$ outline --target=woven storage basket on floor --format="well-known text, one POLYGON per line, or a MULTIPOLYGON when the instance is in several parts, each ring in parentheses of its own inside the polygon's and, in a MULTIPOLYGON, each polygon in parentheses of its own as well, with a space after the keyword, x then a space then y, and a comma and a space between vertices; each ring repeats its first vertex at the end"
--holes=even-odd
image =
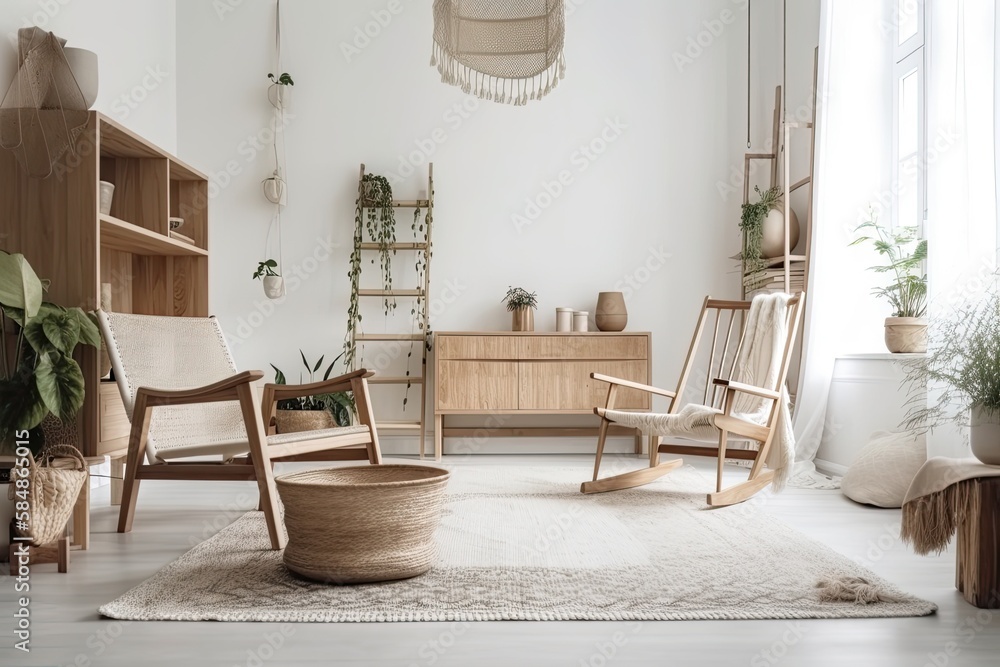
MULTIPOLYGON (((57 541, 62 537, 82 487, 89 477, 86 462, 76 448, 66 445, 58 445, 44 449, 40 456, 40 465, 29 456, 30 466, 28 499, 30 510, 27 530, 14 530, 19 537, 30 537, 32 546, 42 546, 57 541)), ((16 483, 11 483, 10 494, 16 494, 16 483)))
POLYGON ((335 584, 349 584, 409 578, 422 574, 431 568, 436 557, 434 533, 439 523, 449 471, 432 467, 404 465, 368 465, 313 470, 278 476, 275 481, 285 510, 284 519, 289 539, 282 558, 287 568, 303 576, 335 584))

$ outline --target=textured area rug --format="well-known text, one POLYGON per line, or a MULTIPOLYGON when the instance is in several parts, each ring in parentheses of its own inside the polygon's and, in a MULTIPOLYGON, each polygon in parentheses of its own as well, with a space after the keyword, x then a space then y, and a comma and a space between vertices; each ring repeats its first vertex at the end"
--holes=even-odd
POLYGON ((132 620, 193 620, 296 622, 389 622, 400 621, 773 619, 919 616, 934 613, 934 604, 906 595, 853 562, 769 516, 758 502, 711 510, 704 505, 705 492, 713 483, 690 467, 680 469, 655 483, 638 489, 586 496, 579 494, 580 481, 589 477, 585 468, 532 468, 508 466, 455 466, 452 471, 445 513, 437 533, 440 561, 429 573, 409 580, 350 586, 333 586, 300 579, 283 568, 280 552, 270 551, 262 513, 250 512, 99 611, 107 617, 132 620), (821 601, 816 586, 822 580, 846 581, 860 576, 890 601, 867 604, 821 601))

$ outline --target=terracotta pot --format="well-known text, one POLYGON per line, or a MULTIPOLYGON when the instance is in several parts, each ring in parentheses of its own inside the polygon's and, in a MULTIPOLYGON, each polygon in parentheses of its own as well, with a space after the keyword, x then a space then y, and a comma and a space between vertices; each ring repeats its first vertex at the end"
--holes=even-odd
POLYGON ((515 308, 512 312, 512 331, 525 331, 527 332, 534 331, 534 326, 533 309, 529 306, 515 308))
POLYGON ((619 332, 625 328, 628 318, 623 292, 599 292, 595 316, 596 327, 601 331, 619 332))
MULTIPOLYGON (((774 208, 769 211, 762 224, 761 258, 767 258, 781 257, 784 253, 784 217, 782 208, 774 208)), ((794 210, 790 209, 791 214, 789 228, 789 252, 793 250, 798 243, 800 235, 800 225, 794 210)))
POLYGON ((1000 413, 996 412, 990 413, 978 405, 974 405, 971 410, 970 431, 970 442, 973 455, 982 462, 989 465, 1000 465, 1000 413))
POLYGON ((927 321, 923 318, 901 317, 887 317, 885 321, 885 343, 890 353, 923 353, 927 351, 927 321))
POLYGON ((331 413, 325 410, 276 410, 276 433, 288 433, 329 429, 337 426, 331 413))

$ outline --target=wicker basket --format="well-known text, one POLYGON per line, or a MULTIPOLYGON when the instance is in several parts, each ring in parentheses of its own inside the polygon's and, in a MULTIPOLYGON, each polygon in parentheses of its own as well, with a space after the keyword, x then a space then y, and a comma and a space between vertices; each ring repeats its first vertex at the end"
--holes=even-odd
MULTIPOLYGON (((30 537, 31 546, 43 546, 61 539, 83 485, 88 479, 87 464, 77 449, 67 445, 58 445, 45 449, 40 455, 40 465, 29 456, 30 470, 28 499, 30 510, 28 526, 26 530, 15 529, 15 534, 20 537, 30 537)), ((16 492, 16 485, 11 483, 9 493, 12 497, 16 492)))
POLYGON ((276 410, 275 421, 277 433, 290 433, 335 428, 337 425, 329 411, 325 410, 276 410))
POLYGON ((404 465, 368 465, 313 470, 278 476, 275 481, 285 510, 284 519, 289 539, 283 558, 288 569, 308 578, 336 584, 349 584, 410 578, 428 572, 436 558, 436 548, 433 537, 440 520, 449 471, 432 467, 404 465))

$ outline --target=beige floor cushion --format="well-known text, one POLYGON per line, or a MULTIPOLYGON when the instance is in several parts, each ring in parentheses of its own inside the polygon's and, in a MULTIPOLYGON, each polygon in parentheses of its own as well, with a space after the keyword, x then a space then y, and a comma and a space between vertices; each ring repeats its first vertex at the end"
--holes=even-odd
POLYGON ((907 490, 916 473, 927 459, 925 436, 909 432, 892 432, 876 431, 842 478, 842 493, 856 502, 888 508, 897 508, 901 506, 907 490))

